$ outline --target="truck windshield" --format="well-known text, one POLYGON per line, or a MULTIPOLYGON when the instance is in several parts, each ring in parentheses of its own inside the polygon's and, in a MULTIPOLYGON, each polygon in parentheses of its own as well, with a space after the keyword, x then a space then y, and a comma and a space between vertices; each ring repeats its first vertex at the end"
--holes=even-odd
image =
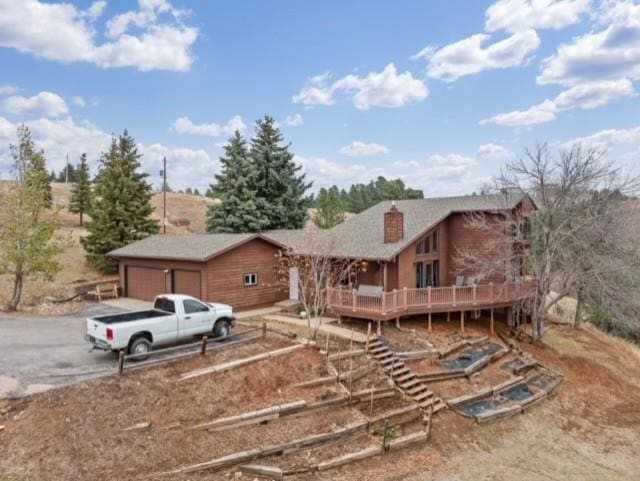
POLYGON ((175 313, 175 308, 174 301, 164 297, 158 297, 160 298, 156 298, 154 305, 154 309, 157 309, 162 310, 168 312, 175 313))

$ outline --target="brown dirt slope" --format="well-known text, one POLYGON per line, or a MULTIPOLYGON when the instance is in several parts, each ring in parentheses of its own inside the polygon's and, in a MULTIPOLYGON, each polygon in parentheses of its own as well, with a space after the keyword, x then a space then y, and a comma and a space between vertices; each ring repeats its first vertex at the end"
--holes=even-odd
MULTIPOLYGON (((270 424, 217 433, 189 432, 184 427, 213 418, 300 399, 314 400, 339 393, 336 385, 306 390, 294 387, 295 383, 326 374, 325 361, 315 350, 307 347, 288 356, 177 384, 179 374, 195 368, 280 347, 288 342, 271 334, 266 341, 163 367, 119 377, 115 376, 41 394, 19 403, 0 422, 7 426, 0 434, 0 473, 27 473, 35 481, 113 479, 229 479, 232 473, 203 473, 188 476, 160 477, 156 473, 241 450, 330 430, 363 416, 356 409, 338 409, 270 424), (121 429, 144 421, 152 423, 150 430, 127 433, 121 429)), ((541 480, 599 481, 640 479, 640 353, 638 349, 588 328, 578 331, 556 326, 548 331, 544 348, 521 343, 522 348, 548 366, 564 373, 565 381, 549 400, 521 415, 486 426, 478 426, 448 410, 436 415, 431 443, 346 466, 324 473, 299 475, 291 479, 352 481, 357 480, 541 480)), ((463 382, 470 392, 496 375, 490 372, 463 382)), ((486 334, 485 324, 469 325, 470 335, 486 334)), ((349 452, 367 441, 363 439, 339 448, 349 452)), ((297 458, 329 456, 324 449, 297 458)), ((287 459, 274 457, 263 464, 283 464, 287 459)), ((447 325, 436 324, 435 331, 448 329, 447 325)), ((431 386, 437 392, 444 388, 436 383, 431 386)))

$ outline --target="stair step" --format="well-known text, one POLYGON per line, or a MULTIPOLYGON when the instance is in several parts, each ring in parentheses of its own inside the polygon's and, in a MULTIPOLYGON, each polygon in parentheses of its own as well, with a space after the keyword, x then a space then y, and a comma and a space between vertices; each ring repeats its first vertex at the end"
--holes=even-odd
POLYGON ((369 342, 369 348, 371 349, 375 347, 377 347, 384 346, 384 345, 381 341, 377 340, 375 340, 369 342))
POLYGON ((411 379, 415 378, 415 374, 414 374, 410 372, 406 374, 404 374, 396 378, 394 378, 394 381, 399 384, 402 384, 410 380, 411 379))
MULTIPOLYGON (((432 396, 428 398, 427 398, 423 401, 418 402, 418 405, 423 409, 428 410, 430 406, 434 403, 434 399, 436 399, 432 396)), ((435 411, 435 404, 434 406, 434 413, 435 411)))
POLYGON ((402 368, 406 368, 405 364, 397 359, 394 360, 396 361, 392 364, 386 363, 388 364, 384 365, 384 369, 386 372, 390 372, 392 370, 397 370, 402 368))
POLYGON ((413 396, 423 391, 428 390, 428 386, 424 384, 420 384, 405 391, 407 395, 413 396))
POLYGON ((390 350, 385 346, 377 346, 373 348, 370 348, 369 352, 374 355, 384 352, 388 352, 390 350))
POLYGON ((396 381, 403 390, 405 390, 418 384, 422 383, 422 381, 416 378, 415 378, 405 381, 399 381, 401 382, 396 381))
POLYGON ((378 361, 381 365, 385 366, 390 367, 396 362, 396 359, 392 356, 381 359, 378 359, 378 361))
POLYGON ((424 391, 424 392, 417 394, 411 397, 417 402, 421 402, 420 401, 424 400, 433 396, 433 392, 429 391, 424 391))
POLYGON ((392 372, 392 376, 395 378, 397 378, 401 376, 410 372, 410 369, 404 366, 400 366, 402 367, 394 368, 394 370, 392 372))
POLYGON ((374 358, 379 360, 382 359, 389 357, 393 357, 393 353, 387 350, 385 351, 373 354, 373 356, 374 358))

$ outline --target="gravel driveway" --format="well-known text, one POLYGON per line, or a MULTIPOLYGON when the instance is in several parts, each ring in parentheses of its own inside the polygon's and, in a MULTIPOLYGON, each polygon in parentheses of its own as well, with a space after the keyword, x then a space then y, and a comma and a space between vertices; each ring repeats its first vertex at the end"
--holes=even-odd
POLYGON ((86 329, 86 317, 97 315, 122 312, 121 309, 97 303, 90 303, 83 312, 66 315, 46 317, 32 315, 0 316, 0 397, 19 397, 66 384, 70 384, 108 373, 113 373, 117 365, 115 354, 98 351, 89 352, 89 344, 83 339, 86 329))

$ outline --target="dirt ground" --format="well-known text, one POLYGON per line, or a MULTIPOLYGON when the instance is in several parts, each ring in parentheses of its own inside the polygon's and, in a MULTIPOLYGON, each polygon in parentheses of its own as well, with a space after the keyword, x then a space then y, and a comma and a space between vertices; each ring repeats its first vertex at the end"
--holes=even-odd
MULTIPOLYGON (((326 358, 312 347, 305 347, 286 356, 183 382, 176 381, 180 374, 196 368, 289 345, 292 340, 270 332, 266 341, 257 341, 174 364, 110 377, 34 396, 18 403, 0 419, 5 428, 0 434, 0 473, 0 480, 27 479, 34 481, 120 479, 254 479, 231 471, 166 477, 159 473, 242 450, 331 430, 367 416, 367 408, 341 408, 256 426, 215 433, 187 430, 189 426, 220 417, 300 399, 311 401, 338 395, 344 391, 336 384, 303 389, 294 385, 327 374, 326 358), (151 422, 150 429, 127 432, 122 429, 143 422, 151 422)), ((447 409, 435 415, 431 442, 320 473, 293 476, 287 479, 352 481, 359 480, 475 480, 639 480, 640 474, 640 350, 587 327, 580 331, 554 326, 547 331, 544 347, 521 343, 521 348, 547 366, 563 373, 566 379, 550 398, 524 414, 481 427, 447 409)), ((291 467, 332 457, 339 454, 379 443, 377 436, 367 435, 325 448, 259 461, 264 464, 291 467)), ((507 378, 502 359, 472 378, 429 384, 438 395, 448 396, 466 393, 507 378)), ((411 329, 434 344, 454 337, 454 324, 434 323, 434 332, 429 335, 418 322, 402 324, 408 333, 385 327, 385 335, 400 343, 413 343, 411 329)), ((377 414, 407 403, 398 396, 375 404, 377 414)), ((485 322, 468 322, 467 335, 475 338, 487 333, 485 322)), ((357 389, 368 387, 380 374, 376 372, 357 389)), ((354 369, 367 363, 364 359, 354 362, 354 369)), ((407 432, 417 427, 406 426, 407 432)))

